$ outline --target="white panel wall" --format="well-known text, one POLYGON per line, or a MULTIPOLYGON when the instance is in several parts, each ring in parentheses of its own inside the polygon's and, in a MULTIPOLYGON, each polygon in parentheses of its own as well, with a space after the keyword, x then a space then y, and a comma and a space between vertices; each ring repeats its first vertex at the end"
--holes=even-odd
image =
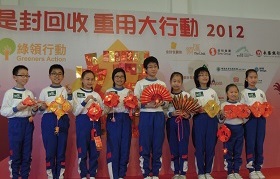
POLYGON ((279 11, 280 7, 280 0, 0 0, 0 5, 13 5, 43 7, 54 7, 77 8, 107 9, 120 10, 143 11, 154 12, 183 13, 187 14, 210 15, 218 16, 237 17, 251 18, 264 19, 271 19, 280 20, 280 15, 279 11))

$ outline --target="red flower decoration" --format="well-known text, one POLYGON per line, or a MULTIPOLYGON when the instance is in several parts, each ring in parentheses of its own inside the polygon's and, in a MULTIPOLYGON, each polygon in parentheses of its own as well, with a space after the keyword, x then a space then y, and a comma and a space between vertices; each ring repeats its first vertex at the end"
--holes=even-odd
POLYGON ((221 125, 217 132, 217 136, 220 141, 222 142, 226 142, 230 139, 231 133, 230 129, 225 125, 221 125))
POLYGON ((241 119, 248 118, 250 116, 251 112, 249 108, 246 104, 242 104, 237 106, 238 108, 238 117, 243 118, 241 119))
POLYGON ((88 115, 91 121, 98 121, 102 114, 102 110, 99 104, 94 102, 95 103, 92 103, 90 107, 88 109, 87 115, 88 115))
POLYGON ((259 102, 255 102, 251 107, 250 105, 250 109, 253 114, 255 117, 259 117, 263 115, 265 111, 264 105, 263 105, 259 102))
POLYGON ((263 117, 269 117, 271 115, 272 111, 272 106, 267 102, 265 102, 263 103, 264 109, 263 117))
POLYGON ((32 106, 37 103, 35 102, 37 101, 33 100, 29 95, 27 98, 26 97, 24 101, 23 99, 22 103, 23 105, 32 106))
POLYGON ((226 118, 229 119, 233 119, 238 117, 238 107, 235 105, 225 105, 224 108, 224 113, 226 118))
POLYGON ((142 104, 146 104, 152 101, 155 101, 155 103, 160 103, 162 101, 172 101, 172 98, 168 90, 163 85, 157 84, 152 84, 150 85, 144 89, 141 95, 140 99, 142 104))
POLYGON ((104 104, 107 106, 113 108, 111 107, 116 107, 119 103, 119 95, 117 95, 117 94, 113 92, 109 92, 105 97, 104 100, 104 104))

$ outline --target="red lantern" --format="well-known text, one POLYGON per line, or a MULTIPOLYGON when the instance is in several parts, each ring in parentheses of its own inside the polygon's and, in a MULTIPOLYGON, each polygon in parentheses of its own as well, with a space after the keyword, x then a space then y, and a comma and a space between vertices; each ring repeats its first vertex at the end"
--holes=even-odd
POLYGON ((272 106, 267 102, 265 102, 263 103, 264 109, 263 117, 267 117, 266 118, 270 116, 272 112, 272 106))
POLYGON ((225 105, 224 108, 224 113, 226 118, 229 119, 233 119, 238 117, 237 115, 238 111, 238 107, 235 105, 225 105))
POLYGON ((221 125, 217 132, 217 136, 220 141, 222 142, 226 142, 230 139, 231 133, 230 129, 225 125, 221 125))
POLYGON ((138 102, 137 97, 132 94, 130 94, 124 98, 123 103, 124 101, 124 105, 128 110, 129 108, 129 115, 132 116, 132 110, 136 108, 138 106, 138 102))
POLYGON ((90 107, 88 109, 87 115, 88 115, 91 121, 98 121, 102 114, 102 110, 99 104, 97 103, 92 103, 90 107))
POLYGON ((119 103, 119 97, 116 93, 112 92, 110 92, 105 96, 104 100, 104 104, 109 107, 112 108, 112 107, 116 107, 119 103))
POLYGON ((250 105, 250 109, 253 114, 255 117, 259 117, 264 114, 265 110, 264 106, 259 102, 257 100, 251 107, 250 105))
POLYGON ((246 104, 242 104, 237 106, 238 108, 238 117, 244 119, 249 117, 251 112, 249 108, 246 104))

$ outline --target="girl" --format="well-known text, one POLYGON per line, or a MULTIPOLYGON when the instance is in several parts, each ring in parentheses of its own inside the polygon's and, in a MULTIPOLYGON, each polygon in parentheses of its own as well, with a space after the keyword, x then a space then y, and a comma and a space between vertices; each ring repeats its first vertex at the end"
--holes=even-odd
POLYGON ((128 109, 124 105, 123 101, 126 96, 132 92, 128 89, 123 86, 126 81, 126 76, 125 71, 121 68, 115 68, 112 73, 113 87, 107 90, 106 93, 110 92, 114 92, 120 96, 119 101, 120 101, 117 107, 111 108, 109 109, 109 113, 107 117, 106 125, 107 131, 107 161, 110 179, 116 179, 123 178, 126 174, 128 164, 129 160, 130 148, 132 132, 132 123, 130 118, 128 109))
MULTIPOLYGON (((174 172, 174 176, 173 179, 179 179, 179 178, 183 179, 187 178, 185 177, 188 167, 188 147, 190 131, 190 126, 189 122, 190 114, 181 114, 180 110, 175 110, 174 106, 171 103, 168 109, 167 115, 169 119, 168 119, 166 124, 167 136, 169 144, 171 155, 171 168, 174 172)), ((190 94, 182 90, 183 76, 180 72, 175 72, 171 74, 170 80, 171 88, 171 93, 172 97, 180 95, 189 97, 190 94)))
MULTIPOLYGON (((244 133, 246 152, 247 165, 246 166, 249 171, 249 179, 257 179, 259 178, 264 179, 265 177, 260 170, 263 163, 263 145, 265 137, 266 121, 265 117, 256 117, 251 115, 244 125, 244 133)), ((246 71, 246 77, 244 85, 245 89, 241 93, 241 100, 240 102, 248 105, 252 105, 257 101, 261 103, 266 102, 266 96, 264 92, 256 87, 258 81, 258 77, 257 73, 254 69, 250 69, 246 71)))
MULTIPOLYGON (((216 117, 212 118, 207 115, 203 109, 199 114, 194 115, 193 120, 193 127, 192 134, 195 151, 196 164, 198 175, 198 179, 214 179, 210 174, 212 170, 213 160, 215 153, 215 147, 217 139, 216 135, 218 126, 218 120, 216 117)), ((197 87, 190 91, 190 95, 194 98, 198 100, 199 104, 203 107, 209 100, 215 100, 218 105, 220 103, 216 92, 211 88, 210 89, 211 78, 210 74, 207 68, 203 67, 199 67, 201 68, 196 69, 194 73, 194 81, 197 87)))
MULTIPOLYGON (((227 179, 242 179, 242 178, 239 174, 239 170, 241 166, 242 162, 241 153, 242 155, 243 141, 244 132, 243 125, 243 119, 239 118, 228 119, 224 117, 224 124, 229 128, 231 132, 231 136, 230 138, 224 145, 227 150, 227 152, 224 156, 224 160, 225 168, 226 169, 228 174, 227 179)), ((227 105, 238 105, 242 104, 238 102, 239 95, 239 91, 237 86, 234 84, 230 84, 226 86, 226 89, 227 101, 221 104, 222 115, 223 113, 224 115, 224 107, 227 105)))
POLYGON ((101 141, 92 140, 91 135, 92 130, 95 132, 94 136, 101 137, 101 125, 100 121, 91 121, 87 114, 88 109, 93 102, 97 102, 103 108, 102 100, 100 96, 97 92, 93 91, 93 86, 95 81, 95 77, 94 73, 90 70, 86 70, 81 74, 82 87, 73 93, 74 104, 73 113, 76 117, 76 135, 78 155, 78 171, 82 179, 86 179, 88 172, 90 175, 90 179, 95 179, 96 174, 98 166, 98 159, 100 152, 97 150, 96 143, 101 141), (89 170, 87 167, 87 155, 89 155, 89 170))

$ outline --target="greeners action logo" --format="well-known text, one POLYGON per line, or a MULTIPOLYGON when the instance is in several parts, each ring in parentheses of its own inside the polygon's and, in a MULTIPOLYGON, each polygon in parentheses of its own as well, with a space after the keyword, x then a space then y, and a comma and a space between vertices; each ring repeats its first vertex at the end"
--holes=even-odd
POLYGON ((0 40, 0 54, 4 55, 5 56, 5 60, 9 60, 9 55, 13 54, 14 53, 16 49, 16 45, 15 43, 12 39, 8 38, 4 38, 0 40))

